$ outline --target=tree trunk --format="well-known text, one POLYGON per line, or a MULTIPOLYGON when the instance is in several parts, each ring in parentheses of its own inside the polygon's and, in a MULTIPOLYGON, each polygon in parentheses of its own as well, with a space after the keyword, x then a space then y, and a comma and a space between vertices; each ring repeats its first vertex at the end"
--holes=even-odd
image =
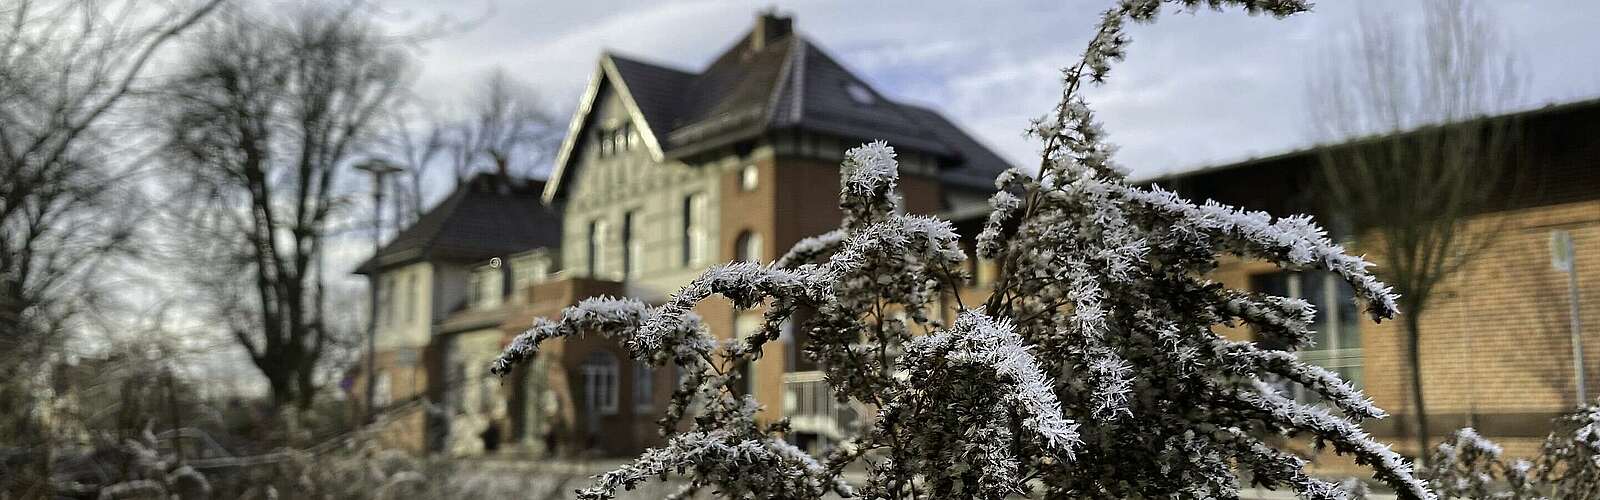
POLYGON ((291 374, 287 370, 277 369, 268 369, 264 367, 263 371, 267 375, 272 401, 272 406, 274 410, 280 409, 297 402, 294 383, 290 378, 291 374))
POLYGON ((1422 369, 1420 357, 1420 320, 1415 310, 1404 316, 1408 363, 1410 367, 1411 386, 1413 409, 1413 430, 1418 448, 1418 462, 1424 466, 1429 465, 1430 457, 1429 438, 1430 434, 1422 380, 1422 369))
POLYGON ((310 410, 314 403, 315 390, 314 379, 315 362, 313 358, 302 363, 300 368, 296 376, 296 384, 297 392, 296 409, 303 411, 310 410))

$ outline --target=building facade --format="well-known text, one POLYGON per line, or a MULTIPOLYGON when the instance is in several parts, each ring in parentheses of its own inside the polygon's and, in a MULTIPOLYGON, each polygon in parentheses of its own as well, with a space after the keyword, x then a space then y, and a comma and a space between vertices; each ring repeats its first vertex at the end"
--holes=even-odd
MULTIPOLYGON (((375 412, 390 408, 404 409, 384 431, 388 446, 420 452, 478 453, 513 438, 505 401, 509 391, 484 376, 484 366, 501 345, 504 312, 496 306, 518 285, 541 279, 557 265, 549 254, 558 248, 560 209, 545 206, 540 198, 544 183, 497 174, 481 174, 459 184, 451 194, 398 234, 356 270, 378 289, 373 381, 375 412)), ((349 394, 356 400, 364 400, 368 377, 364 364, 350 374, 349 394)))
MULTIPOLYGON (((655 426, 679 375, 632 361, 620 345, 595 335, 554 341, 504 381, 488 375, 487 366, 505 344, 539 318, 558 318, 562 309, 592 295, 629 296, 657 304, 718 262, 774 260, 798 240, 837 228, 839 164, 846 149, 870 140, 885 139, 898 151, 907 210, 951 219, 966 239, 979 233, 994 177, 1010 165, 935 111, 890 100, 793 29, 793 19, 765 13, 751 30, 701 70, 676 69, 607 53, 600 57, 548 180, 511 189, 467 187, 462 199, 501 196, 492 228, 456 213, 453 195, 369 263, 384 296, 380 327, 380 386, 388 401, 427 396, 434 408, 400 434, 419 449, 468 455, 509 448, 538 455, 628 455, 661 442, 655 426)), ((1423 375, 1435 439, 1469 424, 1518 455, 1534 452, 1554 416, 1577 406, 1566 275, 1550 267, 1551 231, 1562 231, 1573 239, 1582 325, 1600 324, 1600 100, 1512 115, 1523 125, 1526 189, 1505 192, 1505 202, 1473 218, 1473 230, 1503 233, 1446 286, 1422 322, 1423 375)), ((1374 434, 1413 455, 1404 335, 1392 321, 1378 326, 1364 320, 1345 285, 1316 273, 1281 273, 1269 262, 1229 261, 1212 278, 1231 287, 1305 298, 1318 306, 1318 346, 1298 354, 1353 381, 1394 417, 1365 424, 1374 434)), ((765 406, 761 419, 790 418, 795 444, 816 451, 853 432, 869 415, 869 409, 837 401, 790 331, 745 373, 745 389, 765 406)), ((1321 158, 1350 145, 1337 145, 1184 172, 1149 181, 1185 195, 1282 215, 1307 212, 1336 223, 1314 188, 1321 158)), ((760 314, 714 298, 697 307, 712 333, 724 339, 749 334, 759 326, 760 314)), ((964 303, 980 303, 994 277, 994 266, 974 261, 964 303)), ((1584 337, 1591 400, 1600 393, 1600 332, 1584 337)), ((1329 456, 1318 465, 1333 474, 1350 465, 1329 456)), ((1362 235, 1346 235, 1349 247, 1362 252, 1362 235)), ((1248 340, 1254 332, 1228 329, 1225 335, 1248 340)))
MULTIPOLYGON (((982 209, 996 174, 1011 166, 937 112, 888 99, 794 29, 790 18, 764 13, 749 32, 700 71, 683 70, 603 53, 570 126, 552 173, 536 197, 544 204, 523 230, 540 236, 512 244, 474 246, 473 260, 409 257, 449 243, 451 236, 419 237, 409 228, 379 254, 381 305, 379 343, 381 403, 425 396, 433 403, 431 416, 399 427, 405 441, 428 451, 470 455, 508 447, 537 455, 625 455, 660 442, 656 424, 677 381, 677 374, 632 361, 620 345, 598 337, 566 339, 544 348, 538 359, 501 381, 485 371, 502 346, 539 317, 558 317, 562 308, 594 295, 630 296, 658 303, 715 264, 736 260, 771 261, 799 240, 838 227, 838 180, 845 149, 873 140, 886 139, 898 149, 907 209, 929 214, 982 209), (431 294, 405 293, 414 286, 431 294)), ((833 401, 819 372, 799 361, 792 335, 769 349, 745 376, 745 389, 767 407, 763 418, 791 417, 804 443, 821 447, 859 422, 859 408, 833 401)), ((728 301, 712 300, 697 310, 717 336, 736 336, 755 331, 760 311, 736 311, 728 301)), ((518 189, 505 209, 525 211, 526 190, 518 189)), ((426 215, 418 226, 472 223, 441 214, 436 224, 426 215)), ((466 230, 454 237, 483 238, 491 235, 466 230)), ((454 196, 429 214, 447 212, 454 196)))
MULTIPOLYGON (((563 279, 533 289, 526 317, 552 317, 593 289, 659 303, 714 264, 738 260, 770 262, 799 240, 837 227, 839 165, 847 148, 883 138, 898 148, 908 211, 932 214, 982 206, 992 189, 993 177, 1010 165, 936 112, 888 99, 794 29, 790 17, 759 15, 752 30, 699 72, 674 69, 611 54, 603 55, 574 118, 543 196, 547 204, 563 207, 562 241, 563 279), (541 300, 550 293, 562 300, 541 300)), ((676 381, 675 374, 657 372, 631 361, 619 346, 592 338, 557 341, 535 368, 554 389, 546 399, 561 402, 549 429, 558 447, 624 455, 660 441, 654 426, 676 381)), ((771 345, 745 375, 745 389, 765 406, 763 419, 790 418, 802 441, 822 446, 859 420, 852 405, 835 402, 817 372, 799 363, 793 335, 771 345)), ((760 323, 760 310, 738 311, 728 302, 716 298, 697 308, 712 332, 725 338, 752 333, 760 323)))
MULTIPOLYGON (((1551 428, 1552 419, 1583 404, 1577 398, 1569 274, 1552 266, 1553 234, 1569 234, 1573 246, 1580 328, 1588 330, 1582 338, 1588 403, 1600 396, 1600 238, 1600 103, 1597 99, 1492 118, 1513 123, 1519 137, 1517 166, 1486 210, 1470 217, 1460 241, 1487 242, 1461 270, 1445 280, 1420 320, 1420 355, 1423 386, 1433 443, 1441 442, 1456 429, 1468 426, 1503 444, 1512 456, 1532 456, 1551 428)), ((1347 286, 1316 273, 1283 273, 1270 263, 1233 261, 1219 268, 1213 278, 1229 286, 1304 298, 1319 308, 1317 347, 1299 353, 1301 357, 1337 372, 1363 390, 1393 416, 1364 424, 1375 436, 1394 443, 1397 450, 1415 456, 1412 397, 1404 328, 1398 320, 1375 325, 1360 314, 1347 286)), ((1193 199, 1208 199, 1279 215, 1309 212, 1325 223, 1338 222, 1335 208, 1315 190, 1324 159, 1372 142, 1405 138, 1401 135, 1312 149, 1167 176, 1151 181, 1193 199)), ((1381 263, 1381 248, 1370 235, 1343 234, 1347 247, 1381 263)), ((1325 465, 1335 470, 1349 465, 1329 456, 1325 465)), ((1230 331, 1235 338, 1251 339, 1252 331, 1230 331)))

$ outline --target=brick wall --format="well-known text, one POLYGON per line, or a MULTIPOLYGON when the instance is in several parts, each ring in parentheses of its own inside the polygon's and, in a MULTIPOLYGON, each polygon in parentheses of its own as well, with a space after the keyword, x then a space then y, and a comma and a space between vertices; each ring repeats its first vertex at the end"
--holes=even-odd
MULTIPOLYGON (((538 423, 537 428, 528 430, 536 447, 543 451, 544 432, 554 432, 556 439, 557 453, 567 456, 589 448, 611 456, 631 455, 662 442, 655 425, 676 382, 671 370, 655 370, 653 380, 653 403, 648 414, 636 414, 634 401, 635 367, 625 348, 615 341, 596 334, 542 343, 537 363, 528 366, 542 367, 542 372, 528 374, 528 378, 543 377, 542 383, 551 390, 549 394, 526 394, 519 397, 522 403, 511 409, 513 420, 538 423), (608 352, 619 361, 618 410, 614 415, 596 415, 592 418, 584 413, 581 365, 591 354, 598 351, 608 352), (538 422, 539 418, 529 414, 537 411, 554 413, 549 422, 538 422), (554 409, 539 408, 549 403, 546 396, 554 400, 554 409)), ((536 317, 559 318, 561 309, 590 296, 623 296, 622 283, 575 278, 537 284, 524 294, 528 302, 517 306, 503 325, 507 342, 528 328, 536 317)))

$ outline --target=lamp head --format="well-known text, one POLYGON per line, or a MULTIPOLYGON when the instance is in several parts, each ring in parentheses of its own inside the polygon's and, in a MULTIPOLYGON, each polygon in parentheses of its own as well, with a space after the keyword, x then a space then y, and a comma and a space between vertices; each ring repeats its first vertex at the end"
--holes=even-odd
POLYGON ((378 158, 374 158, 358 163, 354 168, 368 173, 376 177, 381 177, 387 174, 399 172, 404 170, 386 160, 378 158))

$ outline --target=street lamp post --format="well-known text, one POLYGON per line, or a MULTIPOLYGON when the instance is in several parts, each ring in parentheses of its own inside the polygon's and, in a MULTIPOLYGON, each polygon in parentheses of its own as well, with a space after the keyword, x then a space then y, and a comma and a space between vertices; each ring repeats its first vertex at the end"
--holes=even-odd
POLYGON ((1583 348, 1582 327, 1580 309, 1580 297, 1578 287, 1576 254, 1571 234, 1566 230, 1556 230, 1551 233, 1552 264, 1555 269, 1566 273, 1568 278, 1570 319, 1570 333, 1573 355, 1576 397, 1576 405, 1582 407, 1588 403, 1586 388, 1585 359, 1583 348))
POLYGON ((374 420, 375 414, 376 377, 377 367, 375 342, 379 309, 380 283, 378 253, 381 249, 381 237, 384 178, 389 174, 403 170, 381 159, 372 159, 356 165, 356 169, 366 172, 373 177, 373 230, 372 237, 373 249, 372 268, 370 272, 369 319, 366 338, 366 376, 364 421, 370 423, 374 420))

